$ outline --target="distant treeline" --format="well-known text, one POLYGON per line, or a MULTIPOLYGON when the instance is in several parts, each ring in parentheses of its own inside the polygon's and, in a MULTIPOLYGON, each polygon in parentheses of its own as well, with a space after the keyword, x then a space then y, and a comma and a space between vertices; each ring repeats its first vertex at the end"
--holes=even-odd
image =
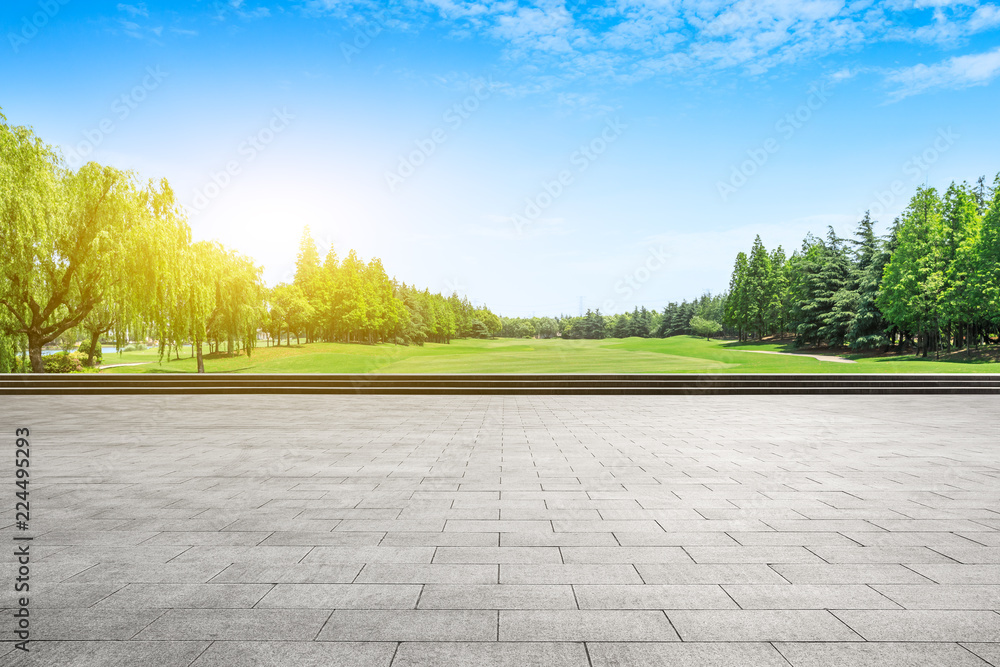
POLYGON ((378 258, 363 263, 352 249, 342 261, 331 247, 321 264, 315 242, 306 228, 301 239, 293 282, 278 284, 266 294, 267 319, 263 325, 274 341, 302 336, 306 341, 385 342, 422 345, 426 341, 445 343, 456 337, 487 338, 501 333, 501 319, 485 306, 474 307, 467 298, 454 294, 446 296, 390 279, 378 258))
POLYGON ((580 317, 536 318, 502 318, 502 335, 577 338, 665 337, 684 334, 711 335, 716 332, 743 340, 778 334, 792 334, 800 345, 844 346, 858 350, 916 349, 919 353, 993 343, 1000 330, 1000 174, 991 187, 983 176, 974 186, 952 183, 942 196, 933 188, 919 187, 905 211, 893 223, 886 238, 878 237, 868 213, 859 223, 853 238, 839 238, 831 227, 824 239, 809 235, 789 258, 780 246, 768 253, 758 235, 749 253, 738 253, 728 292, 718 295, 707 294, 692 302, 671 303, 658 313, 640 307, 629 313, 608 316, 592 310, 580 317))

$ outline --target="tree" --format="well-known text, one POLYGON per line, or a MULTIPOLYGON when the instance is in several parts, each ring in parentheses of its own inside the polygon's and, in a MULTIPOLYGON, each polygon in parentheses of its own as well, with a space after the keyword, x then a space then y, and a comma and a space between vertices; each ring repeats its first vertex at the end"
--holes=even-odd
POLYGON ((750 302, 751 296, 748 277, 748 260, 745 253, 741 252, 737 256, 730 282, 724 318, 724 323, 736 330, 740 341, 745 340, 750 322, 750 302))
POLYGON ((895 224, 897 246, 885 270, 882 287, 876 302, 888 321, 903 329, 908 329, 920 335, 922 355, 926 357, 932 335, 936 339, 940 324, 940 298, 945 288, 946 257, 943 250, 946 246, 945 229, 942 220, 942 205, 935 189, 919 187, 908 207, 895 224))
POLYGON ((25 336, 33 373, 44 372, 41 348, 66 331, 80 325, 98 304, 105 302, 119 315, 118 328, 122 333, 158 309, 141 307, 148 295, 160 296, 154 269, 148 265, 171 252, 172 239, 187 234, 186 223, 174 213, 172 194, 164 182, 158 191, 154 186, 139 187, 131 173, 89 162, 75 172, 66 169, 61 159, 26 127, 11 127, 0 121, 0 219, 0 254, 3 258, 0 302, 9 315, 8 335, 25 336))
POLYGON ((309 227, 305 225, 300 241, 293 283, 300 290, 310 307, 308 312, 310 316, 301 326, 305 333, 307 343, 312 341, 314 330, 320 326, 318 319, 322 314, 323 284, 323 273, 316 244, 310 233, 309 227))
POLYGON ((858 225, 855 236, 850 242, 854 247, 850 289, 843 289, 836 295, 835 308, 841 314, 840 318, 847 321, 846 342, 853 349, 863 350, 884 347, 889 343, 885 333, 887 323, 876 303, 885 265, 889 257, 886 247, 874 233, 874 222, 867 211, 858 225))
POLYGON ((755 239, 746 267, 745 278, 741 286, 745 294, 745 317, 747 325, 759 338, 770 332, 775 312, 780 304, 776 288, 776 283, 772 268, 771 260, 758 235, 755 239))
POLYGON ((696 315, 690 320, 690 326, 695 335, 700 336, 705 336, 708 340, 713 335, 721 331, 722 325, 716 321, 708 320, 696 315))

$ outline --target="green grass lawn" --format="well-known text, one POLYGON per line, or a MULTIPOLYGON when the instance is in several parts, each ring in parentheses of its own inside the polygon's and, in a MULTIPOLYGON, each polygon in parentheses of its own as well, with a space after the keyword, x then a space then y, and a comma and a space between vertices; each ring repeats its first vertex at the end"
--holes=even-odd
MULTIPOLYGON (((926 360, 912 356, 886 357, 847 356, 858 363, 823 362, 809 357, 749 353, 744 350, 794 351, 790 344, 774 343, 737 344, 731 341, 705 340, 686 335, 664 339, 550 340, 455 340, 450 344, 428 344, 421 346, 370 345, 322 343, 276 348, 260 347, 250 356, 207 356, 205 363, 207 372, 292 373, 741 373, 931 373, 1000 372, 1000 363, 983 360, 965 361, 959 354, 943 361, 926 360)), ((156 350, 105 355, 104 364, 139 363, 143 365, 104 369, 103 373, 194 372, 197 366, 187 347, 181 359, 159 362, 156 350)))

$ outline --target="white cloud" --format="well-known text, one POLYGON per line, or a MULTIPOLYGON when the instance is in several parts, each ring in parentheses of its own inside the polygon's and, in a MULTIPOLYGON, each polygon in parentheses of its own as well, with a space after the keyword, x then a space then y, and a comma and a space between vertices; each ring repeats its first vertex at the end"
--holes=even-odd
POLYGON ((133 18, 139 16, 148 17, 149 13, 144 3, 142 3, 137 6, 121 3, 117 5, 118 11, 124 12, 133 18))
POLYGON ((969 28, 971 32, 979 32, 995 28, 1000 26, 1000 7, 993 5, 986 5, 978 7, 968 22, 969 28))
POLYGON ((983 53, 953 57, 941 62, 930 65, 920 64, 890 73, 886 78, 887 82, 895 88, 890 95, 895 101, 930 90, 939 89, 957 89, 987 84, 1000 74, 1000 46, 990 51, 983 53))

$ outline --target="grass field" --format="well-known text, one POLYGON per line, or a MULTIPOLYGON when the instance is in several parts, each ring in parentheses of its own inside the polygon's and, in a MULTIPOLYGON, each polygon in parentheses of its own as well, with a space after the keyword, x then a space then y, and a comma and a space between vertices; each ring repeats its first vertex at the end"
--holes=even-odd
MULTIPOLYGON (((731 373, 933 373, 1000 372, 1000 363, 986 358, 967 360, 959 353, 943 361, 926 360, 912 356, 882 357, 846 356, 857 363, 836 363, 807 357, 751 353, 747 350, 794 351, 789 343, 738 344, 731 341, 707 340, 686 336, 663 339, 551 340, 455 340, 450 344, 427 344, 423 346, 366 345, 330 343, 317 343, 288 347, 257 348, 251 357, 218 355, 206 356, 206 372, 289 373, 731 373)), ((156 350, 105 355, 104 364, 142 364, 105 369, 103 373, 194 372, 197 367, 188 347, 179 360, 159 362, 156 350)))

